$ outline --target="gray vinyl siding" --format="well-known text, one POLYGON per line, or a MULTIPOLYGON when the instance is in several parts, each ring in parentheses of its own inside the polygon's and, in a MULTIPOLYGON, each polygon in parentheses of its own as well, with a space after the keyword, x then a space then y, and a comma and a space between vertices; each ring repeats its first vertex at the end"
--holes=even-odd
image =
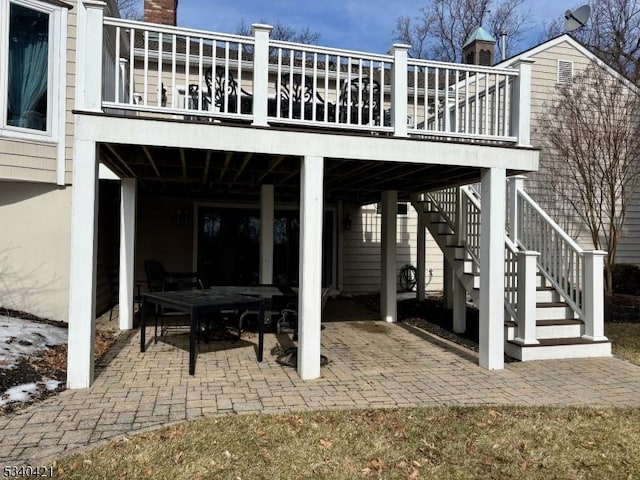
POLYGON ((640 265, 640 191, 636 191, 628 207, 627 214, 623 228, 622 236, 619 243, 616 258, 616 263, 627 263, 640 265))

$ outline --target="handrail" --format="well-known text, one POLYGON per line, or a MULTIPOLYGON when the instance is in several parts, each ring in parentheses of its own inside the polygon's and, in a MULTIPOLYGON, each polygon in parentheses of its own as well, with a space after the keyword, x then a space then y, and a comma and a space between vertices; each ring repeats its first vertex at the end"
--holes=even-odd
POLYGON ((517 235, 518 242, 524 249, 541 252, 537 262, 539 270, 580 318, 584 318, 584 292, 585 252, 577 243, 566 234, 532 198, 521 189, 517 189, 518 230, 517 235))
POLYGON ((554 231, 578 253, 583 254, 584 250, 555 222, 524 190, 518 189, 516 193, 521 197, 533 208, 535 212, 543 218, 547 224, 552 227, 554 231))
POLYGON ((520 75, 519 70, 406 58, 404 50, 395 48, 391 55, 273 40, 269 38, 268 26, 256 24, 252 37, 156 24, 103 16, 101 27, 106 30, 105 38, 116 38, 115 53, 107 56, 102 96, 96 103, 119 112, 135 111, 138 105, 145 112, 176 116, 175 111, 185 112, 185 120, 237 118, 264 127, 272 123, 289 124, 390 133, 396 136, 436 136, 493 142, 518 142, 512 131, 512 80, 520 75), (456 104, 455 114, 443 113, 449 106, 449 100, 456 104), (223 68, 213 87, 210 73, 223 68), (287 91, 295 82, 297 90, 295 100, 287 91), (491 101, 478 105, 476 100, 490 97, 491 101))
POLYGON ((253 42, 255 37, 232 34, 195 29, 158 24, 151 23, 140 21, 110 17, 104 17, 104 25, 119 26, 125 28, 130 28, 144 30, 152 30, 154 32, 172 35, 179 35, 202 38, 224 40, 234 42, 253 42))

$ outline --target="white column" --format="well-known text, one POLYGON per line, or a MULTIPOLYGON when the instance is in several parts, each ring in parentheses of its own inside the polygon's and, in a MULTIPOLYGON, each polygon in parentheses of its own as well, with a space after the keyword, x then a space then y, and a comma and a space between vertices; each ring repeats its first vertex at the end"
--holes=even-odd
POLYGON ((297 362, 299 375, 303 380, 314 379, 320 377, 321 316, 322 272, 323 196, 323 177, 324 161, 323 157, 310 156, 302 158, 300 177, 301 186, 300 201, 300 242, 299 265, 298 350, 297 362))
POLYGON ((453 309, 453 331, 456 333, 464 333, 466 330, 466 291, 461 281, 456 277, 454 272, 453 285, 453 293, 452 297, 453 309))
POLYGON ((268 87, 269 73, 268 69, 269 61, 269 35, 272 29, 270 25, 256 24, 252 24, 252 31, 254 35, 253 84, 253 126, 268 126, 268 87))
POLYGON ((133 328, 134 278, 134 262, 136 222, 137 184, 135 179, 131 178, 122 178, 121 183, 120 224, 120 254, 119 277, 119 326, 121 330, 128 330, 133 328))
POLYGON ((424 213, 418 212, 417 253, 416 283, 417 297, 417 301, 425 301, 425 292, 426 284, 425 286, 426 270, 426 221, 424 213))
POLYGON ((84 0, 78 4, 78 36, 76 56, 77 71, 76 88, 76 108, 84 110, 101 111, 102 91, 102 55, 96 55, 96 51, 102 51, 103 39, 103 20, 106 3, 101 1, 91 0, 84 0))
POLYGON ((519 214, 518 209, 518 204, 519 204, 517 191, 524 189, 524 181, 526 177, 522 175, 518 175, 510 178, 508 184, 508 231, 509 237, 513 243, 517 244, 519 214))
POLYGON ((387 322, 394 323, 397 321, 397 271, 396 254, 397 232, 397 191, 385 191, 382 195, 381 241, 381 294, 380 292, 381 319, 387 322))
POLYGON ((273 284, 273 262, 274 240, 274 185, 261 185, 260 194, 260 249, 259 284, 273 284))
POLYGON ((67 387, 71 389, 89 387, 93 381, 94 367, 95 313, 96 283, 98 187, 98 172, 97 149, 95 142, 76 140, 74 144, 73 184, 72 190, 70 264, 70 286, 67 368, 67 387))
POLYGON ((604 258, 606 252, 598 250, 593 251, 584 252, 584 313, 585 333, 583 337, 595 341, 608 339, 604 335, 604 258))
POLYGON ((403 137, 408 136, 407 122, 408 104, 407 100, 408 96, 408 72, 407 65, 409 45, 401 44, 394 44, 389 52, 394 58, 394 63, 392 68, 391 87, 391 122, 394 129, 394 136, 403 137))
POLYGON ((540 253, 533 251, 518 251, 517 256, 518 267, 517 276, 518 301, 517 304, 517 322, 518 326, 516 339, 526 345, 540 344, 536 337, 536 285, 537 267, 536 263, 540 253))
POLYGON ((505 194, 506 172, 503 168, 482 169, 481 178, 481 195, 482 201, 480 239, 480 288, 479 311, 479 350, 480 366, 489 369, 504 369, 504 279, 505 219, 505 194))
POLYGON ((518 146, 530 146, 531 124, 531 102, 532 80, 532 67, 534 60, 527 58, 520 60, 518 65, 519 69, 519 74, 514 81, 512 98, 511 103, 511 110, 512 122, 511 135, 517 136, 518 146))

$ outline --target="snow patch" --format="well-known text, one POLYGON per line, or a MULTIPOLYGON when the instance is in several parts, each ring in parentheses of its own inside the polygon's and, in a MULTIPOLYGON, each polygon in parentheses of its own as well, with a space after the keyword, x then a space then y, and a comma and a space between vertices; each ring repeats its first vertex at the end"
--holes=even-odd
POLYGON ((63 328, 48 324, 4 316, 0 316, 0 367, 5 368, 10 368, 14 366, 20 358, 26 357, 53 346, 66 343, 67 341, 67 330, 63 328))

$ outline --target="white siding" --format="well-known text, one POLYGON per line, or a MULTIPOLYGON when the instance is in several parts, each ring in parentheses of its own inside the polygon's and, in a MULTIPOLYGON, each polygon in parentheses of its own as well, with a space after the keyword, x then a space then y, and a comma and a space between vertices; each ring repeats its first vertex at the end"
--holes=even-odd
MULTIPOLYGON (((348 293, 367 293, 380 292, 380 235, 381 215, 376 213, 376 204, 359 207, 354 207, 349 214, 352 220, 352 229, 344 232, 344 249, 343 292, 348 293)), ((397 225, 397 273, 406 263, 416 266, 417 244, 417 214, 413 208, 409 206, 407 215, 399 215, 397 225)), ((442 290, 442 255, 434 240, 428 234, 427 241, 427 270, 426 275, 427 291, 442 290), (431 276, 428 269, 432 271, 431 276)))

